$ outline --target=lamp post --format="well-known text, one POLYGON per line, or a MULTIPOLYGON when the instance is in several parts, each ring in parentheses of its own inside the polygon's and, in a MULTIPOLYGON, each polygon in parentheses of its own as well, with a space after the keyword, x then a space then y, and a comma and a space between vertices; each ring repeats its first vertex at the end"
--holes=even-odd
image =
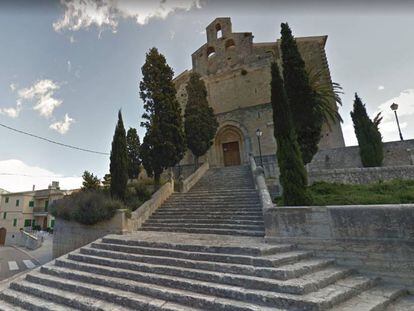
POLYGON ((258 128, 256 131, 256 137, 257 135, 259 149, 260 161, 261 166, 263 169, 263 162, 261 149, 261 145, 260 141, 261 137, 263 134, 263 132, 258 128))
POLYGON ((394 111, 394 112, 398 128, 400 139, 402 141, 403 141, 403 137, 401 131, 399 122, 397 114, 398 104, 394 103, 389 107, 394 111))

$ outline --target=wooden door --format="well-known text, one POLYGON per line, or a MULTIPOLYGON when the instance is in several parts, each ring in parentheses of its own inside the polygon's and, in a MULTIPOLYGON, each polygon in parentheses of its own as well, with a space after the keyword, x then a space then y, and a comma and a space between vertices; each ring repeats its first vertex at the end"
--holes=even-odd
POLYGON ((240 165, 241 163, 239 147, 239 143, 237 142, 228 142, 230 143, 226 143, 222 144, 223 149, 224 165, 227 166, 240 165))
POLYGON ((0 245, 4 245, 5 243, 7 230, 4 228, 0 228, 0 245))

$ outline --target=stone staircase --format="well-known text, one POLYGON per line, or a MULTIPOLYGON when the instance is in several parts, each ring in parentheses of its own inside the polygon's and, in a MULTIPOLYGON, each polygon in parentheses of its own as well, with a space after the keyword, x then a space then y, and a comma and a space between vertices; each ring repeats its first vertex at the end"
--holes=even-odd
POLYGON ((264 236, 264 228, 263 219, 259 197, 254 185, 249 166, 240 166, 215 169, 210 169, 194 187, 187 193, 177 193, 172 195, 150 218, 140 230, 150 231, 179 232, 209 234, 217 234, 251 236, 264 236))
POLYGON ((254 207, 258 199, 247 167, 211 169, 189 193, 174 195, 150 218, 141 231, 128 235, 109 235, 53 261, 13 280, 6 288, 0 291, 0 310, 177 310, 257 311, 276 310, 397 311, 414 310, 414 299, 401 288, 385 284, 378 279, 361 275, 349 269, 336 266, 333 260, 315 258, 312 252, 299 250, 294 245, 282 244, 272 245, 263 242, 263 225, 259 207, 254 207), (258 210, 258 215, 244 215, 246 207, 258 210), (239 199, 246 193, 236 205, 231 199, 232 194, 239 199), (221 213, 229 207, 233 213, 221 213), (261 232, 259 237, 251 232, 261 232), (245 208, 242 202, 249 202, 245 208), (211 190, 212 196, 206 195, 211 190))

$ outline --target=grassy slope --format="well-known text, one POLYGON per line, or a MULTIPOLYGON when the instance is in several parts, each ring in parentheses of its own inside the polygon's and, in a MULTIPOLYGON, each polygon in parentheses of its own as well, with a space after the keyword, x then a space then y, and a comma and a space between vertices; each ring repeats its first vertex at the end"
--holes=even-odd
MULTIPOLYGON (((414 203, 414 180, 407 181, 399 180, 395 180, 387 182, 381 182, 364 185, 351 185, 331 183, 321 182, 316 183, 309 187, 309 190, 313 199, 313 205, 319 206, 328 205, 346 205, 369 204, 393 204, 414 203)), ((281 205, 281 198, 276 198, 275 201, 277 205, 281 205)))

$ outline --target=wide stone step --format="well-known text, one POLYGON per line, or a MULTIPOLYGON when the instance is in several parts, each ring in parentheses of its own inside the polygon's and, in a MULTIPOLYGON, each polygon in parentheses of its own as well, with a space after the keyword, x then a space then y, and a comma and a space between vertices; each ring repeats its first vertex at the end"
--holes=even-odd
POLYGON ((258 198, 259 196, 257 190, 253 189, 249 190, 235 191, 234 190, 218 191, 213 192, 201 191, 201 190, 197 192, 193 190, 188 191, 190 192, 184 193, 175 193, 170 196, 170 199, 175 198, 208 198, 212 197, 219 198, 226 198, 230 197, 237 198, 258 198))
POLYGON ((231 224, 250 225, 264 226, 264 221, 262 220, 234 220, 236 219, 228 220, 217 219, 199 218, 188 219, 182 218, 167 218, 161 219, 155 218, 151 218, 144 223, 146 224, 150 224, 171 223, 175 222, 182 223, 186 223, 209 224, 231 224))
POLYGON ((175 227, 189 228, 220 229, 240 230, 259 231, 264 231, 264 225, 249 225, 227 224, 219 224, 209 223, 205 224, 195 223, 181 223, 176 221, 169 223, 151 223, 147 222, 143 224, 142 228, 154 227, 158 227, 177 228, 175 227))
POLYGON ((264 231, 244 230, 229 229, 211 228, 199 228, 189 227, 185 228, 181 227, 173 227, 151 226, 146 227, 142 227, 138 230, 143 231, 150 231, 173 232, 191 233, 210 234, 234 235, 247 236, 264 236, 264 231))
POLYGON ((222 208, 231 207, 236 207, 245 208, 254 207, 259 209, 261 206, 260 202, 258 200, 250 201, 245 200, 237 201, 229 200, 225 202, 219 200, 215 201, 211 200, 212 201, 204 201, 193 199, 195 200, 185 200, 167 201, 162 205, 165 206, 186 206, 191 207, 195 206, 206 207, 224 207, 222 208))
MULTIPOLYGON (((109 287, 123 291, 125 293, 126 291, 148 295, 151 295, 159 299, 171 300, 188 305, 196 305, 199 307, 206 307, 201 305, 202 301, 190 301, 201 295, 207 295, 214 302, 213 296, 245 302, 270 307, 285 308, 305 310, 320 310, 320 305, 324 306, 333 304, 333 301, 340 302, 344 296, 351 297, 372 285, 371 280, 361 277, 356 277, 352 276, 346 279, 338 281, 341 285, 342 291, 339 297, 336 292, 329 295, 324 291, 324 298, 314 298, 320 296, 319 291, 304 295, 296 295, 258 290, 240 288, 233 286, 225 285, 209 282, 195 280, 191 280, 170 276, 164 277, 162 285, 151 283, 154 279, 148 275, 140 281, 134 281, 123 278, 57 267, 46 266, 42 268, 42 272, 48 274, 47 276, 39 275, 31 276, 30 281, 63 289, 68 288, 68 284, 69 280, 74 280, 76 285, 80 282, 94 284, 94 286, 88 286, 78 285, 76 289, 80 291, 84 289, 88 292, 94 291, 96 286, 103 287, 109 287), (353 285, 350 287, 342 286, 348 282, 353 285), (350 283, 347 279, 351 279, 350 283)), ((120 269, 105 268, 112 273, 120 273, 120 269)), ((334 287, 337 283, 330 285, 334 287)), ((112 294, 110 289, 109 293, 112 294)))
POLYGON ((195 280, 236 286, 248 289, 257 289, 284 293, 301 294, 315 291, 349 275, 351 270, 332 267, 319 271, 311 273, 302 277, 284 281, 251 276, 246 276, 230 273, 222 273, 177 267, 160 265, 132 263, 128 261, 110 259, 99 257, 71 254, 70 260, 60 259, 55 262, 57 266, 78 270, 124 278, 140 281, 144 280, 155 284, 162 285, 165 283, 165 279, 169 276, 180 278, 182 286, 189 286, 184 289, 191 289, 191 283, 195 280), (107 267, 113 268, 110 273, 107 267))
MULTIPOLYGON (((202 261, 228 263, 244 265, 250 265, 258 267, 276 267, 288 263, 307 258, 312 257, 312 252, 290 250, 288 249, 280 253, 258 257, 254 256, 231 254, 220 254, 196 252, 162 249, 146 247, 100 243, 92 243, 89 248, 81 248, 79 252, 87 254, 94 254, 94 249, 112 251, 123 253, 125 255, 119 254, 117 258, 131 258, 132 260, 141 261, 145 260, 145 262, 152 263, 151 256, 158 256, 169 257, 175 259, 181 259, 202 261), (133 254, 137 256, 124 257, 129 254, 133 254)), ((160 263, 159 258, 154 258, 157 262, 160 263)))
MULTIPOLYGON (((320 270, 327 267, 333 263, 333 260, 319 259, 298 259, 298 256, 291 256, 290 258, 284 254, 279 255, 279 262, 280 266, 276 267, 266 267, 228 263, 213 261, 204 261, 192 259, 184 259, 172 257, 160 256, 137 255, 132 253, 121 252, 110 250, 87 248, 81 248, 77 258, 79 259, 81 254, 96 257, 102 257, 108 259, 121 260, 139 264, 142 263, 146 264, 163 265, 210 271, 224 273, 228 273, 267 278, 285 280, 302 276, 306 274, 320 270), (290 262, 297 261, 293 263, 290 262)), ((73 258, 71 253, 68 258, 73 258)), ((275 261, 272 263, 275 265, 275 261)))
POLYGON ((227 216, 261 216, 263 215, 261 211, 230 211, 222 210, 212 211, 210 210, 206 211, 198 210, 198 209, 186 211, 175 211, 167 209, 162 209, 162 208, 158 210, 152 215, 189 215, 210 216, 219 216, 219 215, 223 218, 227 218, 227 216))
POLYGON ((413 310, 414 302, 414 295, 407 295, 409 296, 400 297, 402 298, 396 300, 396 301, 391 303, 386 309, 386 311, 411 311, 413 310))
POLYGON ((136 247, 156 248, 171 251, 176 251, 188 253, 198 252, 205 253, 211 253, 214 255, 243 255, 253 257, 276 254, 293 248, 294 246, 290 244, 271 244, 263 243, 261 238, 223 236, 219 235, 208 235, 172 233, 167 236, 165 234, 157 232, 138 232, 133 234, 121 236, 117 235, 109 235, 102 238, 99 244, 103 244, 107 243, 115 245, 138 246, 136 247))
POLYGON ((407 293, 400 288, 383 285, 379 285, 359 294, 351 299, 346 301, 339 305, 334 307, 331 311, 368 311, 383 310, 395 300, 405 294, 407 293))
POLYGON ((253 187, 234 189, 211 190, 202 189, 198 189, 194 186, 195 187, 191 188, 189 192, 185 193, 177 193, 176 195, 180 196, 191 195, 213 195, 211 196, 220 195, 241 195, 246 193, 247 194, 257 194, 257 190, 253 187))
POLYGON ((41 311, 65 311, 63 310, 71 311, 80 310, 62 305, 43 299, 37 297, 32 295, 27 294, 23 292, 10 289, 5 289, 0 292, 0 310, 3 311, 20 311, 24 310, 41 311))
MULTIPOLYGON (((63 290, 56 286, 48 286, 41 282, 33 282, 33 278, 31 274, 26 276, 26 280, 11 283, 10 287, 16 291, 38 297, 37 303, 42 307, 42 301, 46 307, 50 302, 51 307, 45 310, 99 310, 108 311, 115 310, 126 311, 133 310, 130 308, 124 308, 119 305, 115 305, 110 302, 86 296, 88 292, 87 291, 74 293, 69 291, 63 290), (57 303, 61 306, 56 306, 57 303)), ((69 281, 66 289, 70 288, 74 289, 78 286, 69 281)), ((118 302, 122 296, 117 299, 118 302)), ((30 306, 28 310, 32 310, 30 306)))
POLYGON ((172 209, 172 210, 176 209, 183 210, 206 211, 238 211, 236 210, 243 211, 262 211, 262 207, 258 204, 245 204, 243 203, 239 204, 235 203, 230 204, 208 203, 208 204, 196 202, 192 203, 187 202, 183 203, 178 202, 176 203, 166 203, 161 206, 158 210, 172 209))
POLYGON ((40 273, 30 275, 30 281, 45 286, 52 288, 57 288, 85 295, 86 293, 90 296, 109 301, 115 301, 119 304, 125 305, 136 310, 198 310, 202 309, 217 310, 253 311, 266 310, 276 310, 230 299, 223 297, 219 299, 208 294, 195 293, 191 291, 153 284, 146 282, 133 281, 120 278, 100 275, 87 272, 73 270, 59 267, 45 266, 40 273), (141 306, 139 301, 137 295, 151 296, 149 303, 153 302, 164 301, 159 307, 155 306, 141 306), (169 300, 171 303, 164 303, 169 300))
POLYGON ((230 221, 234 220, 243 221, 250 220, 255 221, 259 221, 263 222, 263 215, 252 216, 250 215, 245 216, 241 215, 227 215, 225 218, 221 215, 216 213, 216 214, 203 215, 197 214, 193 215, 183 214, 178 215, 176 214, 169 213, 167 214, 153 214, 150 218, 151 220, 160 219, 172 219, 170 218, 178 219, 199 220, 197 219, 219 220, 230 221))

